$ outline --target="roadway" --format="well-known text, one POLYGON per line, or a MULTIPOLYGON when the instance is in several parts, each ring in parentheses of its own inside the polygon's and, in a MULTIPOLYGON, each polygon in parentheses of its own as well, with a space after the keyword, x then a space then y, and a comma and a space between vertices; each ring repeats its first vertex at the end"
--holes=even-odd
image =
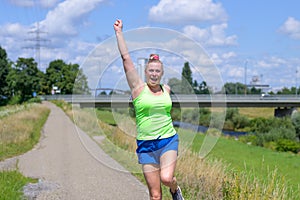
MULTIPOLYGON (((259 95, 223 95, 217 94, 219 95, 170 95, 173 103, 173 107, 238 107, 276 107, 293 108, 300 107, 300 96, 292 95, 285 95, 269 96, 264 98, 259 95)), ((130 99, 130 95, 104 95, 96 97, 89 95, 48 95, 41 98, 48 100, 57 99, 61 99, 67 102, 74 104, 78 104, 82 107, 112 107, 114 108, 131 106, 132 102, 130 99)))

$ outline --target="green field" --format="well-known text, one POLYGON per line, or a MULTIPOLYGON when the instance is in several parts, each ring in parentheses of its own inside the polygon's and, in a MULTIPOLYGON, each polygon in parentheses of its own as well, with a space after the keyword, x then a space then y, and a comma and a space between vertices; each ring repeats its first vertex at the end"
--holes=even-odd
MULTIPOLYGON (((300 179, 300 156, 292 153, 281 152, 277 152, 261 147, 254 146, 245 144, 231 139, 220 137, 217 143, 208 156, 209 159, 216 158, 221 160, 232 168, 241 171, 245 172, 262 180, 266 179, 271 171, 277 171, 278 175, 284 177, 285 179, 293 189, 297 189, 299 187, 300 179)), ((194 152, 198 152, 200 149, 203 142, 204 136, 203 134, 198 134, 195 138, 193 143, 192 148, 194 152)))

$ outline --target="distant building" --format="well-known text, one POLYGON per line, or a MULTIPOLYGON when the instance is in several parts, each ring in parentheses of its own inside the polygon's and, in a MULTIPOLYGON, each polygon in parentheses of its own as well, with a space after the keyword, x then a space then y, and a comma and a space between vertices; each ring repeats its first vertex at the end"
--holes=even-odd
POLYGON ((145 68, 148 61, 148 59, 146 58, 138 58, 137 61, 137 66, 136 66, 138 73, 141 78, 141 79, 145 81, 145 68))

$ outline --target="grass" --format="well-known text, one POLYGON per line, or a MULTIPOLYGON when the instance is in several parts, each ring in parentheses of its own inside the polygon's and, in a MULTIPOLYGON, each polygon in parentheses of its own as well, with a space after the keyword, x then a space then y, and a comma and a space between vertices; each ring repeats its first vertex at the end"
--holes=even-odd
MULTIPOLYGON (((299 188, 296 187, 299 182, 299 155, 275 152, 264 148, 251 146, 229 139, 221 137, 214 148, 204 160, 197 156, 204 137, 202 134, 197 134, 190 149, 184 149, 178 160, 176 173, 186 199, 245 199, 249 200, 254 199, 299 199, 299 188)), ((137 164, 136 158, 132 157, 135 147, 135 142, 134 138, 125 133, 117 127, 111 112, 100 110, 95 113, 87 109, 73 109, 73 113, 77 113, 75 119, 83 123, 92 124, 92 126, 84 125, 85 131, 92 136, 97 135, 105 135, 106 139, 100 145, 105 151, 124 166, 142 181, 145 183, 137 164), (94 115, 89 118, 87 113, 91 113, 94 115), (78 117, 83 113, 83 117, 78 117)), ((181 141, 187 140, 191 140, 188 130, 179 132, 181 141)), ((164 199, 171 199, 168 188, 163 187, 164 199)), ((128 123, 124 120, 124 124, 128 123)))
MULTIPOLYGON (((7 110, 2 106, 0 110, 7 113, 4 117, 4 114, 0 119, 0 161, 10 157, 16 156, 24 153, 33 148, 35 144, 37 144, 39 140, 42 128, 48 117, 50 110, 44 106, 40 104, 33 104, 29 105, 21 105, 12 107, 8 107, 7 110)), ((23 199, 23 193, 22 188, 28 183, 36 182, 38 180, 25 177, 16 169, 9 171, 0 171, 0 200, 17 199, 23 199)))
POLYGON ((6 117, 0 119, 0 139, 1 137, 0 143, 1 147, 0 152, 0 161, 13 156, 19 155, 33 148, 34 145, 38 143, 40 136, 41 130, 48 117, 50 110, 44 106, 40 104, 35 104, 26 109, 13 114, 11 114, 6 117))
MULTIPOLYGON (((251 176, 259 178, 262 181, 267 179, 270 171, 277 171, 278 175, 285 177, 292 190, 296 190, 299 189, 300 177, 300 156, 292 153, 280 152, 276 152, 265 148, 249 145, 236 141, 229 139, 224 138, 220 137, 216 145, 209 154, 208 158, 218 159, 222 159, 225 164, 229 165, 236 170, 245 172, 251 176)), ((203 142, 204 134, 197 134, 195 138, 193 143, 192 148, 194 152, 199 152, 201 146, 203 142)))
POLYGON ((16 113, 25 109, 31 106, 33 104, 24 104, 22 105, 12 105, 4 106, 0 107, 0 118, 2 118, 6 116, 9 116, 11 114, 16 113))
POLYGON ((239 108, 239 113, 244 116, 248 117, 250 119, 261 117, 263 118, 267 118, 274 117, 275 108, 267 107, 258 108, 254 107, 255 108, 239 108))
POLYGON ((12 170, 14 171, 4 171, 0 172, 0 200, 13 200, 22 199, 23 197, 23 187, 28 183, 36 182, 36 180, 34 179, 29 178, 25 177, 19 172, 16 170, 12 170))

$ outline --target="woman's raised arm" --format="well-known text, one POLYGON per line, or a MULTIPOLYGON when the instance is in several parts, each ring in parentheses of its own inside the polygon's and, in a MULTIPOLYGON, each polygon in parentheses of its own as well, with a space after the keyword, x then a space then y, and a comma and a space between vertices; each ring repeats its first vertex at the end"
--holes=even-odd
POLYGON ((122 20, 118 19, 117 19, 114 24, 114 28, 117 40, 119 52, 120 52, 122 58, 124 70, 126 74, 127 81, 132 92, 133 93, 135 93, 135 90, 139 90, 140 86, 143 85, 143 81, 142 80, 139 76, 135 68, 127 48, 126 44, 122 31, 123 25, 122 20))

